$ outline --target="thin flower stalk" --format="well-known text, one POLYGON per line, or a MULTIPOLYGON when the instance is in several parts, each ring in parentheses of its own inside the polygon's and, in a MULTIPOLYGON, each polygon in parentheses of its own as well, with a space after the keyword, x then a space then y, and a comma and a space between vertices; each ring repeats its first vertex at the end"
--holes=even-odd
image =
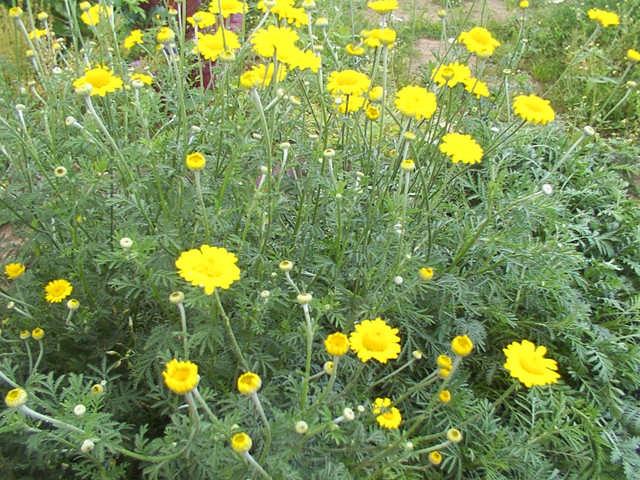
POLYGON ((244 370, 249 371, 250 369, 248 364, 244 357, 244 356, 231 327, 230 320, 224 309, 222 304, 218 293, 218 289, 215 289, 214 292, 215 303, 220 314, 223 318, 223 322, 228 335, 232 343, 232 348, 240 364, 244 370))

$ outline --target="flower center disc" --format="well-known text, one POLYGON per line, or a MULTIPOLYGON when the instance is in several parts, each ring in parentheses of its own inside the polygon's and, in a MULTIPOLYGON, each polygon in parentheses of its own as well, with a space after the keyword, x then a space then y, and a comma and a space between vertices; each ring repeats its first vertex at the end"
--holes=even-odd
POLYGON ((380 331, 376 331, 369 334, 363 337, 362 342, 365 347, 369 350, 379 352, 385 350, 387 342, 384 334, 380 331))
POLYGON ((520 357, 520 364, 522 368, 530 374, 539 375, 544 374, 545 370, 544 366, 539 362, 537 360, 534 356, 528 355, 520 357))

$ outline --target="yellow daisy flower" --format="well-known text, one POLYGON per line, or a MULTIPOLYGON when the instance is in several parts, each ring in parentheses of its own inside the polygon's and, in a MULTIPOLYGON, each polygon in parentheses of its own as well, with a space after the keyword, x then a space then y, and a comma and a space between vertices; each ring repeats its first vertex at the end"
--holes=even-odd
POLYGON ((130 77, 130 82, 136 81, 136 80, 141 82, 146 85, 151 85, 153 82, 153 77, 150 75, 142 73, 133 73, 130 77))
POLYGON ((342 356, 346 354, 349 349, 349 342, 348 338, 344 333, 337 332, 327 336, 324 342, 325 348, 328 354, 332 356, 342 356))
POLYGON ((372 82, 366 74, 349 69, 345 70, 332 72, 328 77, 327 90, 333 95, 361 95, 368 91, 368 90, 372 82))
POLYGON ((457 41, 464 44, 468 51, 482 57, 488 57, 492 55, 497 47, 501 45, 501 43, 493 37, 490 31, 482 27, 475 27, 470 30, 460 34, 457 41))
POLYGON ((549 101, 532 94, 533 95, 519 95, 514 98, 512 106, 514 113, 524 120, 529 123, 544 125, 554 120, 555 118, 555 113, 549 101))
POLYGON ((165 369, 162 373, 165 384, 174 393, 183 395, 192 391, 197 385, 199 380, 198 371, 198 366, 190 361, 179 361, 175 358, 165 364, 165 369))
POLYGON ((229 30, 220 27, 214 34, 206 34, 198 33, 198 40, 195 51, 200 54, 206 59, 212 61, 216 61, 224 52, 236 52, 240 47, 240 43, 237 34, 229 30))
POLYGON ((620 24, 620 20, 618 15, 615 12, 599 9, 594 8, 587 11, 588 18, 599 23, 603 27, 616 26, 620 24))
POLYGON ((439 150, 450 158, 453 163, 457 163, 461 162, 467 164, 471 164, 480 163, 483 155, 483 148, 469 135, 457 133, 448 133, 443 136, 440 143, 439 150))
POLYGON ((108 93, 115 92, 123 87, 123 83, 121 78, 113 74, 111 70, 102 66, 98 66, 98 67, 87 69, 84 75, 73 82, 73 86, 77 89, 89 84, 91 87, 90 96, 104 96, 108 93))
POLYGON ((14 280, 18 278, 23 275, 26 270, 26 266, 24 264, 17 262, 6 264, 4 268, 4 272, 6 276, 9 280, 14 280))
POLYGON ((640 51, 638 51, 634 49, 628 49, 626 54, 627 58, 628 59, 635 62, 640 62, 640 51))
POLYGON ((488 86, 486 83, 474 77, 470 77, 463 80, 463 82, 466 91, 474 95, 478 98, 483 97, 489 97, 490 93, 488 86))
POLYGON ((87 25, 91 26, 95 26, 99 24, 101 20, 110 18, 113 14, 113 7, 97 4, 92 6, 83 12, 80 17, 83 22, 87 25))
POLYGON ((436 109, 436 95, 421 86, 410 85, 402 88, 396 93, 395 104, 396 108, 404 115, 415 119, 419 121, 425 119, 431 118, 436 109))
POLYGON ((537 346, 533 343, 527 340, 522 340, 522 342, 514 342, 503 349, 506 359, 504 367, 510 372, 511 376, 522 382, 526 387, 530 388, 534 386, 538 386, 556 383, 560 377, 557 371, 557 362, 552 359, 545 358, 547 351, 546 347, 542 346, 537 346))
POLYGON ((372 409, 378 423, 382 427, 388 429, 397 429, 400 425, 402 421, 402 417, 400 412, 397 408, 393 406, 391 400, 385 397, 383 398, 376 398, 372 409))
POLYGON ((216 288, 228 289, 232 284, 240 278, 240 270, 237 266, 237 257, 223 248, 206 245, 202 245, 199 249, 192 249, 181 253, 175 264, 181 277, 195 286, 202 287, 206 295, 211 295, 216 288))
POLYGON ((134 46, 143 44, 143 34, 142 30, 138 29, 133 29, 129 34, 124 40, 124 48, 128 50, 132 49, 134 46))
POLYGON ((52 303, 59 303, 71 294, 73 290, 73 287, 71 283, 64 279, 57 279, 49 282, 44 288, 45 292, 45 298, 47 302, 52 303))
POLYGON ((452 88, 459 84, 464 82, 471 77, 471 71, 468 66, 458 62, 454 62, 449 64, 443 64, 433 71, 431 78, 434 82, 440 86, 445 86, 452 88))
MULTIPOLYGON (((198 11, 193 14, 193 16, 187 18, 187 22, 191 25, 195 27, 196 25, 200 29, 206 28, 215 25, 217 21, 217 17, 214 13, 210 12, 202 11, 198 11)), ((210 6, 217 5, 217 1, 213 1, 210 6)))
POLYGON ((354 332, 351 333, 349 340, 352 350, 355 351, 359 359, 364 363, 371 359, 375 359, 381 363, 387 363, 388 360, 397 358, 401 350, 400 343, 400 337, 397 335, 399 330, 391 327, 383 320, 378 317, 372 320, 368 319, 356 324, 354 332))
POLYGON ((389 13, 398 9, 399 7, 397 0, 375 0, 367 3, 367 7, 379 14, 384 14, 389 13))
POLYGON ((251 372, 246 372, 238 377, 237 382, 237 388, 240 394, 245 395, 250 395, 256 392, 261 388, 262 384, 261 378, 258 374, 251 372))
POLYGON ((383 46, 392 47, 396 39, 397 35, 395 30, 388 28, 378 28, 380 29, 364 30, 361 33, 362 38, 365 45, 371 48, 377 48, 383 46))

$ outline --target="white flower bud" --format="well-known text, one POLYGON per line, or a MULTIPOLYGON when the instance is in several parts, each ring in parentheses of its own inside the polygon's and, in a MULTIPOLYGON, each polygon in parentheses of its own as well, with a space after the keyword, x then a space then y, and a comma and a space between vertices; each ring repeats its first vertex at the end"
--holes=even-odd
POLYGON ((52 68, 52 73, 55 75, 59 75, 61 74, 63 70, 60 67, 56 66, 52 68))
POLYGON ((120 239, 119 243, 122 249, 127 249, 131 248, 133 244, 133 240, 131 238, 127 237, 124 237, 120 239))
POLYGON ((405 450, 410 451, 412 451, 414 449, 414 445, 411 441, 407 441, 404 446, 405 450))
POLYGON ((15 107, 16 111, 21 112, 25 110, 26 108, 26 106, 22 104, 16 104, 15 107))
POLYGON ((86 413, 86 409, 85 405, 81 404, 78 404, 74 407, 73 412, 74 414, 79 417, 84 415, 86 413))
POLYGON ((352 421, 355 419, 355 415, 354 411, 350 408, 346 407, 348 408, 344 408, 343 412, 343 416, 346 421, 352 421))
POLYGON ((546 183, 544 184, 543 184, 541 188, 542 192, 546 195, 551 195, 553 192, 553 186, 550 184, 546 183))
POLYGON ((594 128, 588 125, 583 128, 583 132, 585 136, 594 136, 595 134, 596 133, 594 128))
POLYGON ((365 412, 366 408, 365 409, 364 405, 359 405, 356 407, 358 412, 361 413, 365 412))
POLYGON ((302 305, 306 305, 310 303, 311 302, 313 298, 311 293, 301 293, 297 295, 297 302, 302 305))
POLYGON ((308 424, 304 421, 300 420, 302 421, 297 421, 295 424, 295 431, 299 434, 301 435, 306 434, 309 428, 308 424))
POLYGON ((423 358, 423 352, 419 350, 416 350, 412 352, 412 355, 414 359, 419 360, 423 358))
POLYGON ((74 126, 78 123, 76 119, 72 116, 68 116, 65 118, 65 122, 66 126, 71 127, 69 126, 74 126))
POLYGON ((261 298, 266 300, 267 299, 270 297, 270 291, 268 290, 264 290, 260 292, 260 296, 261 298))
POLYGON ((81 445, 80 449, 82 453, 87 453, 91 452, 94 448, 95 447, 95 443, 90 439, 85 439, 81 445))
POLYGON ((403 281, 403 277, 399 276, 395 276, 393 280, 395 284, 399 286, 402 285, 403 281))

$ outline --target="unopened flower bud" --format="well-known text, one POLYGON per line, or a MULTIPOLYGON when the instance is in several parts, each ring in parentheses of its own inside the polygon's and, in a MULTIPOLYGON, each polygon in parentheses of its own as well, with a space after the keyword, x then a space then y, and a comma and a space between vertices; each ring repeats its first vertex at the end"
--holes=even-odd
POLYGON ((286 260, 284 260, 279 263, 279 269, 284 272, 288 272, 292 270, 294 265, 292 261, 286 260))
POLYGON ((350 408, 349 409, 348 407, 343 409, 343 416, 346 421, 352 421, 355 419, 355 415, 354 411, 350 408))
POLYGON ((302 435, 308 432, 309 427, 307 423, 307 422, 300 420, 295 423, 295 430, 298 434, 302 435))
POLYGON ((90 439, 85 439, 81 445, 80 449, 82 453, 87 453, 91 452, 94 448, 95 447, 95 443, 90 439))
POLYGON ((594 128, 588 125, 583 128, 583 132, 585 136, 594 136, 596 132, 594 128))
POLYGON ((183 292, 181 291, 175 291, 171 293, 169 297, 169 301, 173 304, 177 305, 183 303, 185 296, 183 292))
POLYGON ((78 404, 74 407, 73 411, 74 415, 79 416, 77 417, 83 416, 86 412, 86 406, 82 404, 78 404))
POLYGON ((301 293, 297 295, 297 302, 302 305, 306 305, 310 303, 311 302, 313 298, 311 293, 301 293))
POLYGON ((68 310, 73 311, 78 310, 79 306, 80 308, 80 303, 78 300, 74 299, 69 299, 71 300, 68 300, 66 305, 68 309, 68 310))
POLYGON ((335 368, 334 362, 332 361, 328 361, 324 363, 323 368, 324 372, 327 374, 332 374, 335 368))

